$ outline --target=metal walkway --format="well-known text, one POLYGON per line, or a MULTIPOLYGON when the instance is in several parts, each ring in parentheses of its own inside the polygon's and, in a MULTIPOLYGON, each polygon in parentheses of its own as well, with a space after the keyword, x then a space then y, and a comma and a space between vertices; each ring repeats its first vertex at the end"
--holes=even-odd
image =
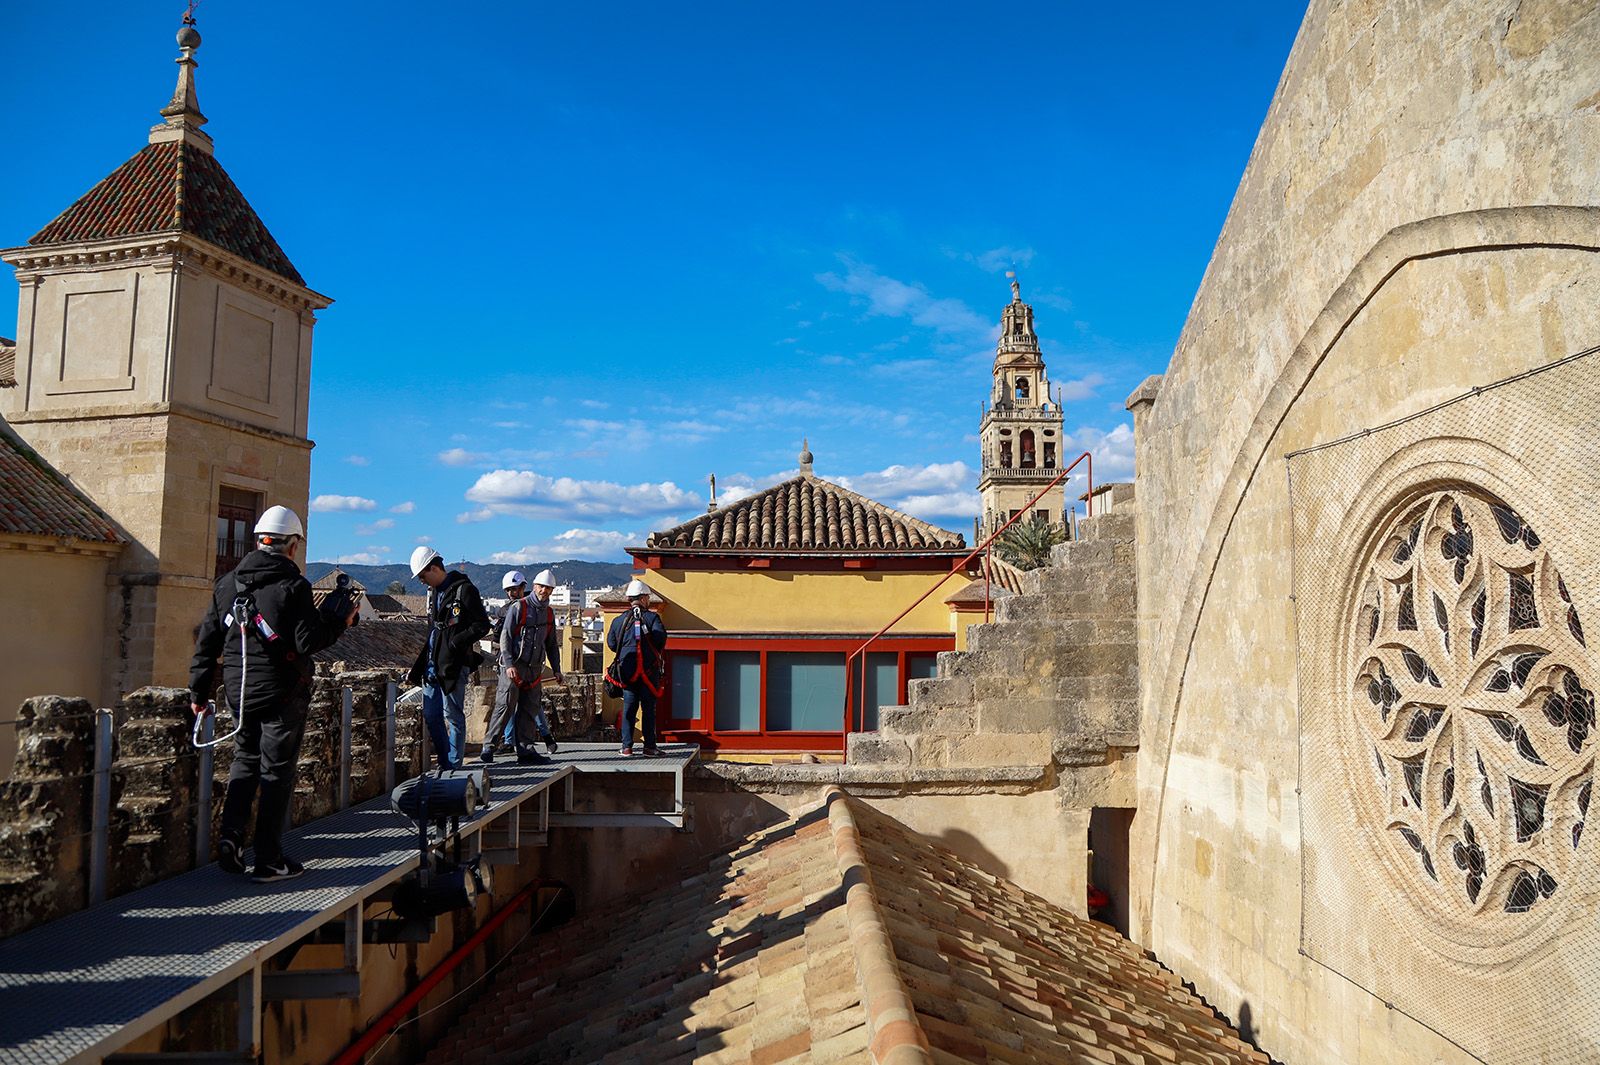
MULTIPOLYGON (((392 810, 387 794, 288 832, 284 847, 307 867, 302 878, 264 886, 224 873, 213 863, 0 941, 0 1063, 31 1065, 100 1061, 184 1010, 232 985, 240 1006, 236 1048, 213 1055, 118 1055, 117 1060, 255 1061, 261 1049, 261 1003, 277 999, 358 998, 364 941, 363 907, 418 867, 418 832, 413 822, 392 810), (276 955, 323 928, 321 942, 344 942, 344 966, 336 970, 263 971, 276 955)), ((665 745, 665 757, 622 759, 610 744, 572 743, 547 763, 526 767, 502 761, 491 767, 491 803, 459 828, 466 851, 496 865, 518 862, 520 847, 543 845, 550 824, 584 825, 586 817, 627 816, 632 824, 683 825, 683 772, 698 752, 691 744, 665 745), (572 815, 573 781, 577 773, 671 773, 677 778, 675 811, 658 814, 572 815), (551 814, 551 791, 564 783, 566 814, 551 814)))

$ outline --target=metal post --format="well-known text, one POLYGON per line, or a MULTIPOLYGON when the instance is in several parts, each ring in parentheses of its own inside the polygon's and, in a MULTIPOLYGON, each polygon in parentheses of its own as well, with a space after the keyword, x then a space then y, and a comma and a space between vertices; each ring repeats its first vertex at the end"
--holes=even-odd
POLYGON ((201 724, 201 741, 209 745, 200 747, 197 753, 197 805, 195 834, 195 866, 200 867, 210 862, 210 836, 212 821, 212 802, 214 767, 213 762, 213 749, 209 744, 214 737, 214 716, 206 713, 201 724))
POLYGON ((344 810, 350 805, 351 793, 352 759, 351 740, 353 709, 353 689, 345 685, 341 691, 340 743, 339 754, 339 799, 338 808, 344 810))
POLYGON ((395 682, 391 681, 386 684, 385 709, 385 793, 392 792, 396 784, 396 765, 395 765, 397 730, 396 716, 397 686, 395 682))
POLYGON ((114 717, 111 710, 102 708, 96 711, 95 732, 89 896, 91 906, 105 901, 107 894, 109 847, 109 827, 111 807, 111 770, 114 753, 114 717))
POLYGON ((260 1055, 262 1032, 261 1014, 262 996, 262 972, 258 962, 236 980, 236 993, 238 1008, 236 1024, 236 1041, 238 1054, 246 1060, 256 1060, 260 1055))

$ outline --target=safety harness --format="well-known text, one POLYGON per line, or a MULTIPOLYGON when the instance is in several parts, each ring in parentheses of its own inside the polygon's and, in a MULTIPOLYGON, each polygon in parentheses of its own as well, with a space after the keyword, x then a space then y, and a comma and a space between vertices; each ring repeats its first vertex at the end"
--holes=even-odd
POLYGON ((247 637, 249 632, 255 631, 269 649, 280 636, 266 620, 255 603, 253 594, 234 576, 235 597, 225 620, 225 627, 230 629, 237 626, 240 640, 241 670, 240 692, 235 715, 235 728, 228 734, 206 741, 201 739, 204 718, 211 712, 209 705, 206 712, 195 716, 193 725, 192 744, 197 748, 215 746, 233 738, 242 730, 248 674, 248 656, 247 637))
MULTIPOLYGON (((525 596, 521 599, 516 600, 508 610, 519 603, 524 605, 517 619, 512 635, 513 644, 520 652, 521 648, 520 640, 527 621, 529 596, 525 596)), ((520 681, 516 684, 521 691, 541 686, 543 679, 543 670, 541 662, 540 668, 535 671, 536 675, 531 681, 520 681)), ((547 604, 540 603, 541 608, 547 604)))
POLYGON ((636 666, 634 676, 625 682, 617 678, 614 671, 621 656, 621 651, 604 676, 617 687, 625 689, 637 681, 642 681, 654 698, 660 698, 664 690, 664 685, 659 686, 652 681, 644 664, 644 645, 642 621, 642 613, 635 612, 632 619, 635 643, 636 666))

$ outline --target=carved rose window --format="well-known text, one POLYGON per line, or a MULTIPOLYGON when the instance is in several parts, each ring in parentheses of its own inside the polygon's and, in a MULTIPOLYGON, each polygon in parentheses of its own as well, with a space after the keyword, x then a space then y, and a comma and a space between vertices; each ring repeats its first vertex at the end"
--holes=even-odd
POLYGON ((1594 773, 1595 679, 1590 675, 1583 628, 1565 583, 1533 525, 1501 501, 1468 489, 1436 493, 1407 512, 1384 536, 1366 570, 1354 635, 1352 704, 1373 745, 1371 778, 1386 811, 1381 829, 1421 890, 1461 913, 1527 913, 1555 895, 1572 871, 1588 811, 1594 773))

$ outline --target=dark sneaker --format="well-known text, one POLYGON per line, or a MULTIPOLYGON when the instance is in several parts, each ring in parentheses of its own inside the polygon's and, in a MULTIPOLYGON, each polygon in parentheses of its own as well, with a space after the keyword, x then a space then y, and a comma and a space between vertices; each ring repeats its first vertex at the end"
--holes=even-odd
POLYGON ((516 760, 519 765, 532 765, 547 764, 547 759, 538 753, 536 749, 531 748, 518 751, 516 760))
POLYGON ((633 751, 631 747, 622 747, 619 752, 620 757, 632 757, 633 751))
POLYGON ((291 858, 284 856, 276 862, 269 865, 258 864, 250 875, 253 882, 260 883, 270 883, 294 878, 300 876, 304 871, 303 866, 291 858))
POLYGON ((227 836, 220 836, 217 845, 217 863, 222 870, 233 875, 240 875, 246 872, 242 856, 242 846, 240 841, 227 836))
POLYGON ((658 748, 654 746, 646 746, 643 751, 643 755, 646 757, 658 757, 662 756, 662 751, 658 748))
POLYGON ((546 754, 553 755, 558 751, 558 744, 552 736, 548 735, 542 738, 546 749, 546 754))
POLYGON ((494 745, 485 744, 481 749, 479 757, 481 762, 486 763, 493 763, 496 751, 494 745))

